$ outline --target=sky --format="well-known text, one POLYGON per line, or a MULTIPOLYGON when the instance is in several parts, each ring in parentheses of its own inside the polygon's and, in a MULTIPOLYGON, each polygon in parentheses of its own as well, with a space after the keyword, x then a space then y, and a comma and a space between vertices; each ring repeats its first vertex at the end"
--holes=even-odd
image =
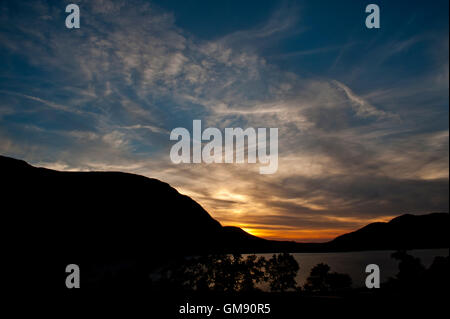
POLYGON ((310 242, 325 241, 375 221, 385 221, 404 213, 448 212, 449 170, 449 40, 448 1, 372 1, 380 7, 380 29, 365 28, 366 1, 197 1, 90 0, 86 1, 0 1, 0 154, 25 160, 34 165, 61 170, 125 171, 163 180, 198 202, 223 225, 238 226, 253 234, 266 238, 310 242), (173 164, 170 159, 170 132, 178 126, 192 130, 193 119, 201 119, 203 127, 279 128, 279 168, 274 175, 259 175, 259 164, 173 164), (65 7, 69 2, 80 5, 80 29, 67 29, 65 7))

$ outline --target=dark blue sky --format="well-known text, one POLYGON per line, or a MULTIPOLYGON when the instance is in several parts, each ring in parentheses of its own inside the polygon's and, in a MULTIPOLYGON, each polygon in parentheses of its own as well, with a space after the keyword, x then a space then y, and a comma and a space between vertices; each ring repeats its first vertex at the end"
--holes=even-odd
POLYGON ((66 170, 122 170, 162 179, 195 199, 224 224, 242 226, 253 233, 272 238, 291 238, 301 240, 323 240, 375 220, 384 220, 405 212, 422 213, 448 209, 448 93, 449 77, 448 36, 448 1, 373 1, 381 8, 381 29, 365 28, 365 1, 147 1, 139 0, 37 1, 1 1, 0 10, 0 154, 24 159, 37 165, 66 170), (258 165, 174 165, 169 158, 171 129, 181 126, 190 130, 194 119, 201 119, 205 127, 279 127, 279 171, 271 177, 258 175, 258 165), (65 5, 72 2, 80 5, 81 29, 65 29, 65 5))
MULTIPOLYGON (((177 26, 203 40, 214 40, 240 30, 262 27, 276 10, 288 10, 298 15, 290 30, 272 39, 254 39, 259 51, 270 62, 290 71, 307 73, 313 76, 331 76, 342 75, 349 66, 357 63, 366 64, 367 78, 379 77, 379 72, 386 72, 383 81, 387 78, 393 82, 397 76, 416 76, 430 72, 430 64, 422 64, 425 51, 433 45, 432 39, 425 39, 425 34, 445 37, 448 33, 448 1, 438 1, 428 4, 424 1, 377 1, 382 13, 382 29, 372 30, 363 27, 366 16, 365 7, 369 2, 357 1, 188 1, 163 0, 154 2, 174 14, 177 26), (382 69, 372 68, 366 56, 388 43, 410 38, 416 36, 424 36, 402 54, 383 62, 382 69), (337 53, 341 58, 335 63, 337 53)), ((364 78, 360 79, 356 83, 367 82, 364 78)), ((279 20, 289 19, 286 15, 279 20)))

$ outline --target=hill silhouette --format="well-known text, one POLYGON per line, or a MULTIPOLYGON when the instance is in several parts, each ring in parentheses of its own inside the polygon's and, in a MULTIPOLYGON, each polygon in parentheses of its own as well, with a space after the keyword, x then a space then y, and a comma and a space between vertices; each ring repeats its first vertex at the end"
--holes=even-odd
POLYGON ((226 248, 222 243, 240 240, 262 240, 244 232, 222 226, 214 219, 197 203, 187 196, 181 194, 169 185, 158 180, 137 175, 117 172, 63 172, 33 167, 25 162, 0 156, 0 171, 4 192, 3 204, 9 207, 8 218, 11 225, 22 238, 34 238, 26 244, 39 245, 36 249, 49 251, 60 242, 66 243, 73 253, 109 254, 109 253, 129 255, 146 251, 165 251, 194 253, 226 248))
POLYGON ((13 241, 22 248, 16 251, 55 256, 80 256, 103 259, 113 256, 123 258, 153 254, 176 254, 289 252, 340 251, 382 249, 435 248, 449 247, 446 233, 449 223, 449 214, 439 213, 419 216, 405 215, 398 217, 387 223, 372 223, 354 232, 340 236, 328 243, 301 243, 265 240, 249 234, 237 227, 224 227, 214 219, 196 202, 187 196, 183 195, 166 183, 139 175, 117 172, 64 172, 34 167, 21 160, 0 156, 0 170, 3 193, 3 220, 13 234, 13 241))
POLYGON ((433 213, 425 215, 418 215, 405 214, 395 218, 386 223, 380 222, 370 224, 354 232, 339 236, 328 244, 331 250, 353 250, 408 249, 433 248, 444 248, 448 247, 448 237, 447 232, 449 225, 449 214, 445 213, 433 213))

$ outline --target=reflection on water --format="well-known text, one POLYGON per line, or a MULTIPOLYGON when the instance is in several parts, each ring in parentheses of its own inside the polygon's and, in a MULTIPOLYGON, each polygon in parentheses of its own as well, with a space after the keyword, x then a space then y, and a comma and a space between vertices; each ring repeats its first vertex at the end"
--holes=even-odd
MULTIPOLYGON (((365 268, 368 264, 377 264, 380 268, 381 278, 381 282, 385 281, 390 277, 394 277, 398 272, 398 262, 390 256, 395 251, 363 251, 361 252, 322 253, 297 253, 293 254, 300 267, 297 278, 297 284, 303 286, 312 268, 319 263, 324 263, 329 265, 332 272, 345 273, 349 275, 352 279, 354 288, 360 287, 364 286, 366 277, 365 268)), ((436 256, 449 256, 449 249, 426 249, 422 250, 411 250, 407 253, 421 259, 422 264, 426 267, 430 266, 436 256)), ((269 259, 273 254, 258 254, 258 256, 264 256, 269 259)))

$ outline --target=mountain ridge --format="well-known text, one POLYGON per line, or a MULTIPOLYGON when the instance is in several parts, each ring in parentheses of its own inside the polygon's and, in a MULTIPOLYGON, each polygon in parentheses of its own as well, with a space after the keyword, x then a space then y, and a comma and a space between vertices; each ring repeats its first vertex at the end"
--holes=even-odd
POLYGON ((6 216, 12 221, 11 225, 17 225, 23 239, 32 236, 35 240, 24 245, 34 245, 51 253, 56 249, 55 241, 62 238, 71 248, 71 253, 110 256, 116 254, 129 256, 150 250, 164 253, 168 251, 186 254, 209 253, 316 252, 391 249, 432 248, 447 248, 446 232, 449 224, 449 213, 434 213, 426 215, 403 214, 386 223, 373 223, 324 243, 304 243, 268 240, 252 235, 237 227, 223 226, 196 202, 188 196, 181 194, 168 184, 159 180, 134 174, 118 172, 67 172, 35 167, 22 160, 18 160, 0 155, 0 171, 5 191, 4 197, 16 213, 6 216), (38 210, 41 214, 32 214, 38 210))

